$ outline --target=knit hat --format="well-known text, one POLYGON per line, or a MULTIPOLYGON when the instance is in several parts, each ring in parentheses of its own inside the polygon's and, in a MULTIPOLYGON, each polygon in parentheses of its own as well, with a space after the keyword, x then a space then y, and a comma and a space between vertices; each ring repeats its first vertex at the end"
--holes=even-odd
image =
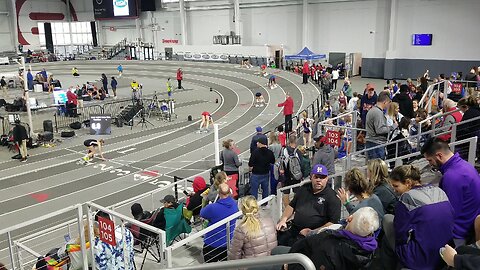
POLYGON ((133 205, 132 203, 131 209, 131 213, 134 218, 138 217, 139 215, 143 213, 143 209, 141 205, 138 203, 134 203, 133 205))
POLYGON ((268 145, 268 142, 266 137, 262 137, 258 138, 257 142, 262 144, 263 145, 268 145))

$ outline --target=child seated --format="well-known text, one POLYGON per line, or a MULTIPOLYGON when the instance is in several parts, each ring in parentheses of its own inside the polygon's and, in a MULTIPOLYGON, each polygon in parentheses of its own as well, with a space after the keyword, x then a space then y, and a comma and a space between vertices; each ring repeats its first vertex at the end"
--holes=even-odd
POLYGON ((265 106, 265 100, 263 96, 260 92, 257 92, 255 95, 255 107, 261 107, 265 106))

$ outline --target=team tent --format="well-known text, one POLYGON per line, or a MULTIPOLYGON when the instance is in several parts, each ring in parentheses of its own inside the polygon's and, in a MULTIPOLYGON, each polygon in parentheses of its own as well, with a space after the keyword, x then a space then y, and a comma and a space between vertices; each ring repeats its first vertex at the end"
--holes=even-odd
POLYGON ((306 47, 304 47, 298 54, 292 55, 287 55, 285 56, 285 60, 316 60, 326 58, 326 55, 324 54, 316 54, 314 53, 306 47))

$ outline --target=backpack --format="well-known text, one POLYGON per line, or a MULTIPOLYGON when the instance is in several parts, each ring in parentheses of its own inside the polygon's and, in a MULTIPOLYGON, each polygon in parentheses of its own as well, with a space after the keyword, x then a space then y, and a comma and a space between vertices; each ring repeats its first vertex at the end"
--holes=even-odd
POLYGON ((279 175, 279 169, 285 170, 286 167, 290 173, 291 178, 296 181, 299 181, 303 179, 302 167, 300 159, 297 152, 297 148, 294 149, 293 154, 289 154, 287 149, 285 147, 279 159, 274 165, 274 174, 276 177, 278 173, 279 175), (276 164, 279 163, 278 165, 276 164))

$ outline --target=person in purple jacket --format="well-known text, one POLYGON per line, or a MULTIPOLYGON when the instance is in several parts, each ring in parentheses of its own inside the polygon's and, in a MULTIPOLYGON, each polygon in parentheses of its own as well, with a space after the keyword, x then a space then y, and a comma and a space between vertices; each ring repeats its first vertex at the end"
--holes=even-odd
POLYGON ((474 239, 474 223, 475 219, 480 213, 480 176, 473 166, 461 158, 458 153, 453 153, 450 149, 447 142, 437 138, 432 138, 425 143, 421 150, 421 152, 428 161, 432 167, 439 169, 443 176, 438 186, 446 193, 455 212, 454 218, 455 224, 453 233, 456 248, 474 239))
POLYGON ((395 168, 391 173, 390 178, 392 186, 397 193, 401 194, 395 208, 395 216, 388 214, 384 216, 383 226, 385 234, 380 253, 383 269, 397 269, 398 264, 409 269, 422 270, 434 270, 441 266, 441 261, 439 249, 448 243, 453 237, 454 215, 453 209, 444 191, 434 185, 422 185, 420 178, 420 170, 412 165, 404 165, 395 168))

